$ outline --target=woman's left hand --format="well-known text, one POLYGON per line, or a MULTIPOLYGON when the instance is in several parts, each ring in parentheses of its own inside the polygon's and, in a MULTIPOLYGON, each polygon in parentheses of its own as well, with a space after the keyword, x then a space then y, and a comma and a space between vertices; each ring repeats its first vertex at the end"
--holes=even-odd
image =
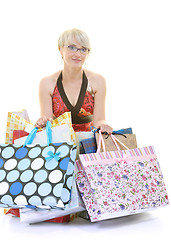
POLYGON ((113 128, 107 124, 105 123, 104 123, 100 125, 100 128, 101 132, 107 132, 108 134, 112 134, 113 130, 113 128))

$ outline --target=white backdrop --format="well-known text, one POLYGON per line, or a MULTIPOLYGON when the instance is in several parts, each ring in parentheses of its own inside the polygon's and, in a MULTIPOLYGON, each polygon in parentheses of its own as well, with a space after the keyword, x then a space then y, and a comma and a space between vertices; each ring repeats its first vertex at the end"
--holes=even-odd
MULTIPOLYGON (((107 121, 116 129, 131 127, 136 134, 138 146, 154 145, 162 168, 169 195, 171 190, 169 185, 171 181, 170 170, 171 165, 170 146, 171 133, 170 126, 171 119, 170 110, 171 99, 170 95, 171 65, 171 2, 164 0, 122 0, 118 1, 112 0, 88 0, 84 1, 78 0, 14 0, 0 0, 0 102, 1 106, 0 119, 0 142, 4 142, 5 136, 6 120, 8 111, 19 111, 26 108, 33 124, 39 116, 38 84, 41 78, 62 68, 60 55, 57 48, 57 40, 62 31, 74 27, 82 29, 89 35, 92 47, 92 52, 86 63, 86 68, 100 73, 107 79, 107 94, 106 109, 107 121)), ((160 231, 161 235, 168 230, 166 222, 168 210, 161 210, 161 215, 155 215, 159 225, 163 223, 163 227, 160 231)), ((125 227, 125 220, 114 221, 116 233, 120 226, 125 227)), ((142 223, 135 217, 129 227, 134 230, 136 224, 142 223)), ((15 233, 11 222, 5 226, 9 229, 13 229, 11 234, 15 233)), ((108 220, 101 225, 106 235, 106 228, 108 220)), ((90 225, 81 225, 83 233, 90 225)), ((145 215, 150 222, 154 215, 145 215)), ((89 231, 93 233, 92 225, 89 231)), ((110 220, 110 232, 112 231, 110 220)), ((155 235, 159 237, 159 232, 155 235)))

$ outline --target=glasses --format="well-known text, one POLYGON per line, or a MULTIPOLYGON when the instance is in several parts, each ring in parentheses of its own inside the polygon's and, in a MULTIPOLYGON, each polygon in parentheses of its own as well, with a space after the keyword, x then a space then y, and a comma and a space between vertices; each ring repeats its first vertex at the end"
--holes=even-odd
POLYGON ((79 50, 81 54, 85 54, 84 55, 88 53, 88 52, 91 50, 85 47, 79 48, 78 48, 74 45, 68 45, 70 46, 66 46, 70 52, 75 53, 79 50))

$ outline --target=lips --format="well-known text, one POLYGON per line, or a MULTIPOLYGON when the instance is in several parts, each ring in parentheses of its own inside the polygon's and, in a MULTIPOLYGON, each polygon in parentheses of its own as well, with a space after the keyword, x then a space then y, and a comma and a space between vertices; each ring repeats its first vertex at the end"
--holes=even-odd
POLYGON ((71 59, 76 62, 80 62, 82 60, 78 59, 71 59))

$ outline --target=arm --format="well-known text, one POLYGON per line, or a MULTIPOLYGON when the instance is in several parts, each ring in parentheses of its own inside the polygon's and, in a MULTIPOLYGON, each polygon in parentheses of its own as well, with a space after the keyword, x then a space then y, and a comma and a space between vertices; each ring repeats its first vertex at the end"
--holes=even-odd
POLYGON ((94 102, 94 106, 93 123, 95 127, 100 128, 101 131, 103 132, 107 131, 109 134, 112 133, 113 129, 106 123, 105 116, 105 108, 106 90, 106 83, 105 79, 101 76, 98 76, 98 77, 95 83, 95 91, 94 102))
POLYGON ((46 123, 48 120, 52 122, 53 118, 52 100, 51 93, 50 94, 50 89, 51 85, 50 80, 49 78, 45 78, 40 81, 39 89, 39 93, 40 109, 40 117, 37 121, 35 125, 36 127, 41 128, 39 127, 43 127, 47 124, 46 123))

